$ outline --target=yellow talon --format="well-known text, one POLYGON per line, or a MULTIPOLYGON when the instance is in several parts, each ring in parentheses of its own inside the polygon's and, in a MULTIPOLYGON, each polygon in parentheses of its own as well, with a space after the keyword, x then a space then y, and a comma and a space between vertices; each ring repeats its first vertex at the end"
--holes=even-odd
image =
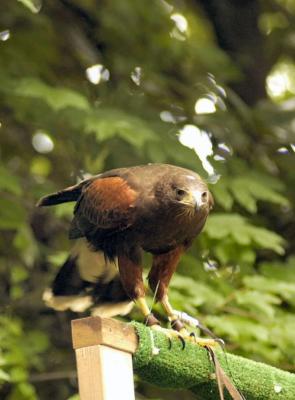
POLYGON ((212 339, 196 337, 194 334, 188 332, 186 328, 182 328, 179 333, 181 334, 184 339, 196 344, 197 344, 203 347, 207 346, 211 347, 215 347, 219 344, 218 343, 216 340, 212 339))
POLYGON ((210 347, 215 347, 219 344, 216 340, 212 339, 201 338, 190 334, 185 328, 181 329, 179 332, 172 329, 167 329, 162 327, 158 325, 154 325, 150 328, 156 331, 161 332, 171 341, 173 338, 177 338, 181 340, 184 349, 185 345, 185 340, 203 347, 207 346, 210 347))

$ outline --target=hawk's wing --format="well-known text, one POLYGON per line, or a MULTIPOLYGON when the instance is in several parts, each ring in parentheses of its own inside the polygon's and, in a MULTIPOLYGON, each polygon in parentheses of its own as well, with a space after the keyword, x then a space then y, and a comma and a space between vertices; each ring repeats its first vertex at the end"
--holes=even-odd
POLYGON ((135 215, 135 203, 139 193, 130 187, 126 180, 117 176, 112 177, 97 178, 83 188, 81 195, 75 207, 73 219, 70 231, 70 238, 77 238, 88 234, 99 229, 109 229, 120 230, 132 225, 135 215))

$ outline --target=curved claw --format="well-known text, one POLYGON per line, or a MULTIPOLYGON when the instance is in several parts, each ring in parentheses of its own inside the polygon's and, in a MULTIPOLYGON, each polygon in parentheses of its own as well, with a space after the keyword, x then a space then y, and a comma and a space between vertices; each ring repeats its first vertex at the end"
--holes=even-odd
POLYGON ((156 330, 160 332, 164 333, 167 338, 169 342, 168 349, 169 347, 169 351, 172 347, 172 339, 175 338, 179 339, 181 342, 182 346, 182 350, 184 350, 185 346, 186 346, 185 339, 182 334, 177 331, 173 330, 165 329, 158 325, 154 325, 150 327, 152 328, 150 329, 156 330))
MULTIPOLYGON (((217 344, 219 344, 224 350, 225 344, 225 342, 220 338, 215 335, 211 330, 201 323, 198 319, 194 318, 187 314, 186 313, 175 310, 173 310, 174 315, 178 317, 177 321, 189 325, 189 326, 198 328, 207 335, 212 338, 213 341, 217 344)), ((195 338, 195 342, 197 343, 196 335, 192 332, 189 336, 195 338)))
POLYGON ((222 345, 225 345, 225 342, 220 338, 215 335, 211 330, 201 323, 199 321, 198 328, 213 339, 217 342, 222 345))
POLYGON ((186 345, 185 339, 180 335, 178 335, 178 339, 181 341, 182 345, 182 350, 184 350, 186 345))
POLYGON ((192 331, 189 335, 190 337, 194 339, 195 343, 196 341, 196 334, 193 332, 192 331))

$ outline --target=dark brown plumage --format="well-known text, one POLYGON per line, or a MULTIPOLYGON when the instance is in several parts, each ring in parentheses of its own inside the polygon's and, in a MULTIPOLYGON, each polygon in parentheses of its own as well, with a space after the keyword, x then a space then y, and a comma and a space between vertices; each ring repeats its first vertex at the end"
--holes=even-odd
MULTIPOLYGON (((100 299, 97 290, 102 284, 109 285, 114 278, 119 282, 120 302, 124 292, 129 299, 137 301, 145 316, 150 322, 154 319, 149 317, 149 311, 144 301, 145 290, 142 278, 141 255, 143 250, 153 254, 153 263, 149 276, 149 283, 152 290, 157 290, 156 296, 158 301, 161 301, 170 318, 172 317, 167 295, 168 286, 182 253, 190 246, 194 238, 201 232, 209 212, 213 205, 213 199, 206 185, 199 175, 187 169, 165 164, 151 164, 147 165, 112 170, 83 181, 79 184, 43 198, 39 201, 38 206, 48 206, 70 201, 76 201, 73 220, 71 224, 69 235, 71 239, 81 239, 87 242, 89 247, 86 251, 97 253, 102 252, 108 261, 102 270, 93 266, 93 280, 91 284, 98 303, 100 299), (111 278, 106 279, 111 263, 118 260, 120 281, 117 273, 111 274, 111 278)), ((60 273, 59 285, 55 280, 55 286, 66 287, 67 274, 60 273)), ((79 293, 90 285, 85 278, 82 284, 77 285, 79 293)), ((69 280, 73 281, 73 271, 67 266, 69 280)), ((79 260, 79 250, 71 257, 79 260)), ((63 295, 61 288, 53 293, 63 295)), ((83 268, 78 266, 80 274, 83 268)))

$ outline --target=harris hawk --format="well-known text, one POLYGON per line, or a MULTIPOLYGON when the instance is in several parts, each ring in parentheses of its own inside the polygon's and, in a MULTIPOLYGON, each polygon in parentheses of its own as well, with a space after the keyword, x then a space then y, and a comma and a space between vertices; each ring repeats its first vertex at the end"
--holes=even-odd
POLYGON ((94 315, 107 316, 124 315, 130 311, 134 303, 138 305, 143 314, 147 325, 158 328, 160 323, 151 312, 146 301, 141 259, 143 250, 153 255, 152 265, 148 277, 148 283, 156 298, 162 305, 173 329, 182 335, 188 334, 183 324, 170 304, 168 297, 168 286, 181 256, 190 246, 194 238, 201 232, 213 203, 213 198, 206 185, 199 175, 187 169, 167 164, 149 164, 135 167, 114 169, 92 177, 56 193, 45 196, 39 200, 37 206, 49 206, 67 202, 76 202, 68 238, 77 240, 70 255, 56 276, 51 289, 45 292, 44 297, 47 304, 59 310, 71 309, 75 311, 82 311, 92 306, 94 315))

